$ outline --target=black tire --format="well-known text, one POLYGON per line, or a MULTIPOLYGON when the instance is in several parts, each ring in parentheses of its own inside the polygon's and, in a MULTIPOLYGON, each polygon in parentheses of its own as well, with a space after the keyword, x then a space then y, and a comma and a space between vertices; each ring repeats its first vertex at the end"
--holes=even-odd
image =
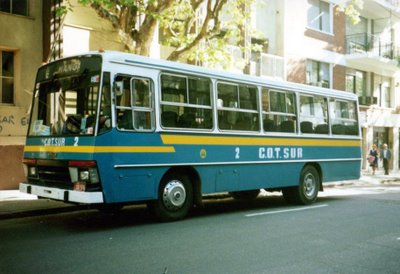
POLYGON ((260 190, 258 189, 254 190, 240 191, 230 192, 229 193, 234 199, 244 201, 250 201, 256 199, 260 192, 260 190))
POLYGON ((169 174, 161 181, 159 189, 158 199, 152 202, 150 208, 153 212, 157 219, 164 222, 180 220, 186 217, 189 211, 193 204, 193 189, 191 184, 187 176, 174 173, 169 174))
POLYGON ((297 204, 306 205, 311 204, 315 202, 317 198, 320 185, 320 177, 318 172, 315 167, 311 166, 307 166, 302 169, 300 179, 299 186, 287 188, 284 188, 282 191, 284 199, 289 203, 293 204, 297 204))

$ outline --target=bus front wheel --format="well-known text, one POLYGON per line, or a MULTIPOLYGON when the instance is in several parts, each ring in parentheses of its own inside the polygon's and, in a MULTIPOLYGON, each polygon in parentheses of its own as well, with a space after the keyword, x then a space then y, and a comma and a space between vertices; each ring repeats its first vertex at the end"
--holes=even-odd
POLYGON ((311 166, 307 166, 302 169, 300 179, 299 186, 294 187, 286 188, 282 190, 283 196, 286 201, 293 204, 301 204, 305 205, 314 203, 317 198, 320 185, 320 177, 318 172, 315 167, 311 166))
POLYGON ((155 215, 159 220, 164 221, 174 221, 179 220, 185 218, 193 203, 193 191, 192 186, 187 176, 173 173, 164 178, 161 182, 159 190, 158 199, 152 203, 151 207, 155 215))

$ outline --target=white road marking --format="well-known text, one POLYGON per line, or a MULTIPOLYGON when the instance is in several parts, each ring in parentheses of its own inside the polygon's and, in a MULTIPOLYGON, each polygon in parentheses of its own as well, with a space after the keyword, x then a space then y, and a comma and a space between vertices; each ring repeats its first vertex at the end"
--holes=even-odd
POLYGON ((281 210, 264 212, 249 214, 244 215, 247 217, 253 217, 266 215, 270 215, 275 214, 292 212, 301 211, 326 207, 329 205, 327 204, 322 204, 320 205, 312 206, 297 208, 285 210, 281 210))

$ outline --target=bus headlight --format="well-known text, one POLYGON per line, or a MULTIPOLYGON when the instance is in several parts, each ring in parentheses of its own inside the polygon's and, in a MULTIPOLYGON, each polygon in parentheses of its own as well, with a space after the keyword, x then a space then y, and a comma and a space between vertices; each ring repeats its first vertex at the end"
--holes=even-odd
POLYGON ((36 178, 38 175, 37 165, 37 161, 36 159, 28 158, 24 158, 23 160, 23 164, 26 166, 27 170, 27 176, 31 178, 36 178))
POLYGON ((82 181, 89 181, 90 176, 89 175, 89 171, 87 170, 82 170, 84 171, 80 171, 79 174, 79 180, 82 181))
POLYGON ((98 183, 99 181, 98 173, 96 168, 88 168, 90 169, 79 170, 79 175, 78 180, 80 181, 84 181, 90 183, 98 183))
POLYGON ((91 184, 92 183, 97 183, 99 182, 99 178, 97 170, 97 168, 89 168, 88 173, 89 171, 89 176, 91 184))
POLYGON ((96 163, 95 161, 69 161, 69 169, 71 180, 71 182, 85 182, 91 184, 95 184, 100 182, 96 163))
POLYGON ((37 168, 33 166, 30 166, 28 169, 28 176, 31 177, 36 177, 37 175, 37 168))

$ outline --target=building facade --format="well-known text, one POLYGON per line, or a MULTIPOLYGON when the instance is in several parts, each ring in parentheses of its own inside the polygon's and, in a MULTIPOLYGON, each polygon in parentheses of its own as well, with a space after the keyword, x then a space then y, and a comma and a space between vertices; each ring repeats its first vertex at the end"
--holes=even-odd
POLYGON ((32 93, 35 77, 35 72, 42 63, 42 8, 41 1, 32 0, 30 1, 1 1, 0 6, 0 118, 0 189, 15 189, 24 178, 24 173, 22 162, 23 147, 29 118, 29 111, 32 98, 32 93))
MULTIPOLYGON (((385 142, 392 151, 391 169, 399 170, 399 135, 400 119, 399 115, 400 105, 399 89, 400 85, 399 63, 400 27, 400 10, 399 1, 364 0, 364 6, 361 11, 360 22, 356 25, 338 9, 338 1, 308 0, 286 0, 284 10, 284 55, 287 71, 287 80, 297 82, 348 91, 357 94, 359 98, 363 143, 363 155, 366 157, 372 144, 377 144, 380 149, 385 142)), ((369 168, 365 159, 362 168, 369 168)))

